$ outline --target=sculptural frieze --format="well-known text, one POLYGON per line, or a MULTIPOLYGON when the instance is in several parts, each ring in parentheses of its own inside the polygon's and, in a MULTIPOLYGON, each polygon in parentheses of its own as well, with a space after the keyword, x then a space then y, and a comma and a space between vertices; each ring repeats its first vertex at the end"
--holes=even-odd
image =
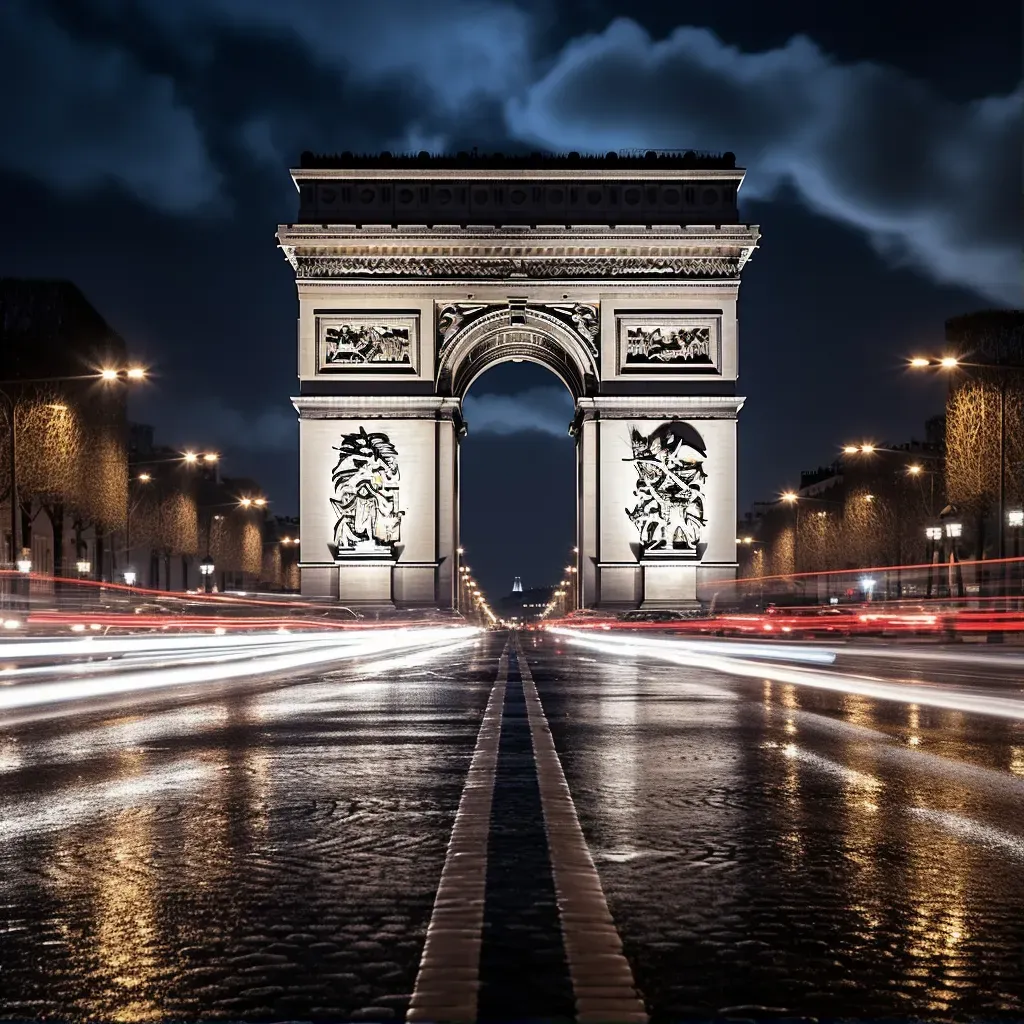
POLYGON ((711 329, 707 326, 687 328, 667 325, 629 327, 626 331, 626 363, 635 365, 656 362, 678 364, 712 365, 711 342, 711 329))
POLYGON ((688 278, 731 278, 739 275, 742 263, 741 257, 608 257, 524 259, 475 257, 323 256, 296 254, 292 260, 299 279, 319 278, 398 277, 460 278, 475 279, 523 276, 529 279, 616 278, 673 277, 688 278))
POLYGON ((669 421, 646 435, 634 427, 630 429, 631 461, 635 465, 637 480, 633 493, 637 501, 633 508, 624 510, 639 532, 642 552, 688 552, 695 555, 706 523, 704 505, 704 484, 707 478, 703 465, 708 455, 703 441, 693 426, 679 421, 669 421))
POLYGON ((320 372, 369 371, 395 369, 412 369, 418 329, 418 314, 412 313, 395 315, 388 312, 370 313, 326 313, 318 317, 318 368, 320 372))
POLYGON ((336 496, 330 500, 337 517, 334 530, 334 553, 337 558, 347 553, 366 554, 391 554, 393 544, 399 541, 401 517, 405 514, 398 508, 400 475, 397 450, 386 433, 378 432, 367 433, 363 426, 356 432, 343 435, 335 449, 339 454, 332 476, 336 496))

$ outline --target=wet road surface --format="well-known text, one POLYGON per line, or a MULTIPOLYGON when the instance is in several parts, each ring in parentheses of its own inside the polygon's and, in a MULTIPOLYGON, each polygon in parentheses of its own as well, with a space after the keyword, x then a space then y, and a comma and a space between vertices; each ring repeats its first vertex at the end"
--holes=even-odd
MULTIPOLYGON (((769 665, 759 679, 576 646, 563 637, 491 633, 459 650, 375 658, 281 682, 253 679, 171 692, 131 694, 57 718, 0 722, 0 1016, 70 1020, 319 1019, 420 1019, 458 994, 481 1019, 631 1020, 707 1017, 1024 1017, 1024 721, 780 682, 769 665), (558 756, 543 754, 547 728, 558 756)), ((900 663, 850 652, 836 667, 930 689, 978 688, 1017 700, 1024 668, 911 659, 900 663)))

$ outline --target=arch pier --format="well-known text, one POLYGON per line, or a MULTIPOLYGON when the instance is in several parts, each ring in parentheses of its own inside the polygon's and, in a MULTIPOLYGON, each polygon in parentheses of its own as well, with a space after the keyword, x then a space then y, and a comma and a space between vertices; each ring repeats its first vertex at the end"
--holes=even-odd
MULTIPOLYGON (((731 156, 674 153, 602 157, 370 157, 305 155, 292 176, 299 193, 299 219, 278 229, 278 242, 295 272, 298 295, 298 393, 292 400, 300 418, 301 592, 365 606, 454 607, 459 535, 459 447, 466 430, 461 403, 473 381, 497 362, 533 361, 555 372, 574 396, 577 479, 578 600, 584 608, 685 607, 694 604, 701 588, 735 576, 737 377, 737 301, 741 270, 758 244, 758 229, 738 222, 737 196, 744 174, 731 156)), ((541 511, 526 529, 545 529, 541 511)))

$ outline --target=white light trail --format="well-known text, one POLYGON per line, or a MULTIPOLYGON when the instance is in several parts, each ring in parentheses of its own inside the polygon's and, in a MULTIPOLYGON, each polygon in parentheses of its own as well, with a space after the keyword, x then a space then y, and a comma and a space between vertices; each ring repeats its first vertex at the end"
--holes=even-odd
MULTIPOLYGON (((714 641, 694 643, 678 643, 674 641, 649 641, 633 638, 627 641, 614 638, 592 639, 589 635, 562 628, 551 630, 575 645, 620 656, 649 657, 693 668, 701 668, 743 678, 763 679, 853 694, 883 700, 1024 720, 1024 700, 979 695, 966 692, 895 683, 877 677, 760 662, 704 652, 721 649, 714 641)), ((788 649, 777 653, 779 659, 790 653, 788 649)))
MULTIPOLYGON (((449 645, 454 641, 475 637, 479 631, 476 627, 433 627, 359 632, 357 636, 350 633, 341 643, 335 634, 311 638, 299 635, 267 635, 264 639, 275 642, 239 661, 212 658, 196 664, 190 656, 187 664, 122 671, 117 662, 107 663, 114 671, 96 678, 23 684, 0 689, 0 711, 191 684, 209 684, 256 676, 295 672, 350 659, 437 645, 449 645)), ((188 645, 189 639, 203 641, 202 646, 214 655, 220 646, 232 647, 235 637, 176 638, 171 650, 192 654, 196 647, 188 645)), ((59 643, 78 645, 79 641, 63 641, 59 643)))

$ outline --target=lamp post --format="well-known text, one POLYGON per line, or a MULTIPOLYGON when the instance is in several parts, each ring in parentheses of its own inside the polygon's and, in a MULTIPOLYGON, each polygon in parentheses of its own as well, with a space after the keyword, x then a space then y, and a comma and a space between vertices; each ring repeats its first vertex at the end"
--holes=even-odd
POLYGON ((944 523, 945 538, 950 542, 949 579, 949 587, 951 591, 955 580, 958 598, 964 598, 963 578, 958 555, 958 547, 957 542, 962 534, 962 523, 958 520, 947 519, 944 523))
POLYGON ((1014 606, 1017 606, 1021 590, 1021 570, 1019 561, 1020 553, 1020 537, 1021 529, 1024 525, 1024 510, 1014 509, 1006 513, 1007 524, 1011 530, 1013 541, 1013 569, 1009 574, 1009 584, 1014 596, 1014 606))
POLYGON ((927 554, 929 566, 928 570, 926 592, 927 598, 931 598, 933 589, 933 577, 934 567, 939 555, 943 533, 942 525, 930 525, 925 527, 925 535, 927 543, 927 554))
POLYGON ((199 565, 199 570, 203 580, 204 588, 204 592, 208 594, 211 592, 212 577, 215 571, 215 565, 209 553, 202 559, 199 565))
POLYGON ((456 551, 456 575, 455 598, 455 610, 458 614, 461 610, 461 581, 462 567, 461 563, 464 550, 463 546, 457 546, 456 551))

